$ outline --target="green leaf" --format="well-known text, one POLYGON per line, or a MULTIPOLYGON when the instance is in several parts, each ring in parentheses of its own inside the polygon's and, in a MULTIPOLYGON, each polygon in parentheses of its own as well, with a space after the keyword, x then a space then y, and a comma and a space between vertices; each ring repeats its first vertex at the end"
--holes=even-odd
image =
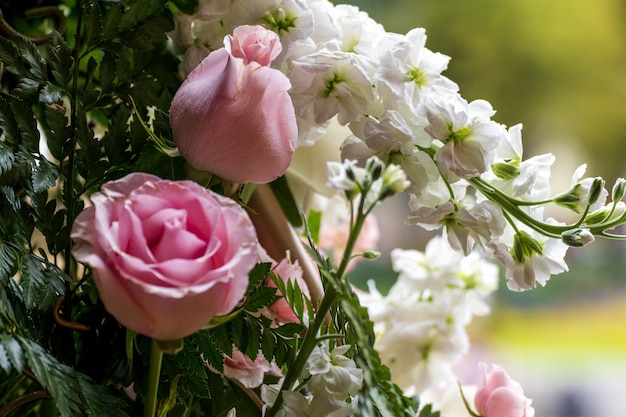
POLYGON ((13 166, 15 159, 15 155, 14 155, 12 147, 8 146, 4 141, 0 141, 0 175, 3 175, 9 171, 13 166))
POLYGON ((10 101, 11 97, 0 93, 0 128, 4 135, 4 140, 9 144, 16 146, 19 142, 19 130, 10 101))
POLYGON ((51 307, 59 296, 63 294, 65 290, 63 273, 55 266, 50 264, 46 265, 43 260, 32 254, 29 254, 23 258, 23 264, 21 272, 21 279, 20 283, 24 291, 24 298, 27 309, 47 310, 51 307))
POLYGON ((437 417, 441 416, 439 411, 434 411, 432 410, 432 406, 433 405, 429 404, 425 406, 424 406, 419 414, 419 417, 437 417))
POLYGON ((276 294, 277 289, 272 287, 263 286, 259 286, 254 289, 247 297, 245 306, 245 310, 249 312, 257 312, 261 309, 269 306, 273 304, 278 298, 276 294))
POLYGON ((54 84, 60 91, 64 91, 67 86, 69 85, 71 78, 73 62, 72 51, 67 45, 61 34, 54 30, 51 34, 51 39, 49 43, 49 58, 48 62, 53 78, 54 84))
POLYGON ((302 325, 298 323, 287 323, 273 329, 273 332, 280 336, 284 338, 291 338, 295 335, 302 333, 306 328, 302 325))
POLYGON ((232 356, 233 344, 232 337, 228 329, 229 325, 223 325, 207 330, 212 340, 221 352, 228 356, 232 356))
POLYGON ((34 192, 40 192, 48 189, 55 185, 58 174, 57 167, 51 163, 42 155, 34 167, 31 178, 34 192))
POLYGON ((22 372, 24 365, 24 359, 22 349, 20 343, 14 338, 5 334, 0 334, 0 347, 1 351, 0 356, 4 356, 6 360, 3 364, 2 368, 7 372, 12 368, 18 372, 22 372))
POLYGON ((47 144, 51 154, 56 160, 62 161, 69 153, 74 151, 73 147, 69 147, 69 140, 72 136, 72 131, 69 125, 69 121, 65 115, 66 110, 64 107, 54 106, 55 107, 47 106, 44 113, 45 121, 46 122, 43 127, 47 140, 47 144))
POLYGON ((183 343, 183 349, 174 355, 165 355, 166 360, 176 367, 177 372, 190 376, 204 377, 205 375, 204 369, 200 355, 196 350, 194 343, 183 343))
POLYGON ((355 349, 354 359, 358 367, 363 370, 364 385, 359 395, 359 405, 368 409, 365 413, 370 413, 374 411, 376 415, 388 417, 397 417, 401 416, 412 417, 416 415, 416 406, 415 401, 404 396, 400 388, 391 382, 391 375, 389 369, 383 365, 377 351, 373 348, 374 338, 373 323, 369 319, 367 309, 361 306, 357 297, 352 292, 346 285, 343 292, 340 296, 340 314, 344 316, 349 325, 346 337, 346 342, 352 345, 355 349))
POLYGON ((248 343, 245 351, 241 351, 253 361, 257 358, 261 345, 261 335, 263 330, 259 322, 251 318, 247 322, 248 326, 247 327, 248 343))
POLYGON ((287 181, 285 177, 281 176, 269 184, 289 222, 296 228, 301 227, 303 223, 300 211, 291 192, 287 181))
POLYGON ((311 240, 316 244, 318 243, 319 239, 319 232, 321 227, 322 215, 322 211, 310 210, 307 216, 307 223, 309 228, 310 236, 311 240))
POLYGON ((255 265, 249 274, 249 282, 247 290, 247 295, 253 292, 259 284, 263 282, 267 278, 269 273, 271 269, 271 263, 260 263, 255 265))
POLYGON ((0 185, 0 195, 4 196, 4 197, 11 207, 14 212, 19 212, 21 206, 21 202, 19 198, 15 193, 15 191, 12 187, 4 185, 0 185))
POLYGON ((20 54, 20 58, 30 67, 28 73, 36 80, 42 84, 47 81, 47 66, 46 62, 35 45, 29 40, 23 37, 16 37, 12 39, 20 54))
POLYGON ((264 357, 270 361, 274 356, 276 344, 276 336, 270 331, 265 330, 262 334, 261 339, 261 351, 264 357))
POLYGON ((16 270, 17 262, 17 253, 15 249, 10 246, 3 240, 0 243, 0 286, 4 286, 8 283, 8 279, 15 274, 16 270))
POLYGON ((202 354, 202 358, 214 369, 221 373, 223 371, 224 357, 224 353, 220 347, 213 338, 211 332, 206 330, 202 330, 191 336, 192 343, 194 343, 199 353, 202 354))
POLYGON ((49 391, 61 416, 68 416, 83 415, 82 407, 84 407, 88 415, 94 417, 122 417, 127 415, 123 409, 124 403, 104 387, 96 385, 86 376, 77 372, 72 368, 61 363, 38 344, 28 339, 19 338, 19 343, 23 349, 25 361, 43 388, 49 391))
POLYGON ((232 336, 232 342, 237 348, 241 352, 246 352, 248 344, 248 333, 246 330, 246 320, 240 316, 230 322, 230 332, 232 336))
POLYGON ((179 10, 186 14, 193 14, 198 4, 198 0, 171 0, 170 4, 171 3, 179 10))
POLYGON ((28 103, 16 97, 10 96, 9 99, 9 103, 19 130, 20 143, 29 152, 34 154, 39 152, 39 139, 40 137, 33 111, 28 103))
POLYGON ((23 75, 26 71, 24 64, 20 58, 20 54, 13 43, 9 38, 4 37, 0 37, 0 61, 2 61, 7 71, 18 76, 23 75))

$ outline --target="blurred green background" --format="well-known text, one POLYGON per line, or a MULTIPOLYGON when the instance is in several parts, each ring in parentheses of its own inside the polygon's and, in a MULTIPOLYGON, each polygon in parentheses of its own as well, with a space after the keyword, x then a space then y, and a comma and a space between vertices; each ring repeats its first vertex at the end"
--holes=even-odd
MULTIPOLYGON (((553 192, 567 189, 574 168, 583 163, 588 163, 587 175, 605 177, 609 191, 617 177, 626 177, 626 7, 625 0, 580 1, 562 0, 349 0, 343 2, 357 5, 392 32, 405 33, 415 27, 426 27, 428 48, 452 57, 445 74, 460 85, 461 93, 468 101, 479 98, 488 100, 497 111, 494 119, 509 126, 522 122, 525 158, 550 151, 558 157, 552 172, 553 192)), ((538 417, 623 417, 626 413, 626 247, 622 242, 597 241, 589 247, 570 250, 568 256, 569 272, 551 278, 546 287, 523 293, 508 292, 503 280, 493 303, 493 314, 472 324, 471 339, 481 358, 501 363, 522 383, 528 395, 534 398, 538 417)), ((381 219, 385 236, 392 236, 391 243, 416 241, 418 248, 424 241, 424 232, 420 228, 389 229, 392 220, 397 223, 404 212, 393 219, 381 219)), ((384 286, 395 279, 389 264, 383 260, 373 263, 362 263, 357 275, 360 281, 375 278, 384 286)), ((393 210, 407 210, 400 205, 393 210)))

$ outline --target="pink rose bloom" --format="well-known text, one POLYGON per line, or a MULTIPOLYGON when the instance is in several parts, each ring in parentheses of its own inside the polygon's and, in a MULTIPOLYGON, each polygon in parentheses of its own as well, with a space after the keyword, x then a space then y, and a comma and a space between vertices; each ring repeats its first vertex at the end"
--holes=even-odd
POLYGON ((257 261, 257 238, 255 230, 246 212, 232 200, 214 193, 190 181, 172 182, 148 174, 134 173, 119 180, 105 184, 100 192, 91 197, 93 205, 85 209, 76 219, 71 234, 74 241, 73 254, 77 260, 91 266, 97 288, 105 308, 123 325, 137 332, 158 340, 175 340, 191 334, 203 327, 215 316, 229 313, 244 295, 248 284, 248 274, 257 261))
POLYGON ((282 72, 267 66, 280 52, 281 47, 276 34, 259 26, 253 27, 244 26, 236 29, 233 36, 226 39, 227 47, 212 52, 189 75, 177 92, 171 104, 170 119, 174 140, 182 155, 194 169, 210 172, 235 183, 269 183, 284 173, 292 160, 298 135, 295 112, 288 91, 292 87, 289 80, 282 72))
POLYGON ((234 347, 232 357, 224 356, 224 376, 229 379, 233 379, 238 381, 247 388, 256 388, 262 384, 266 374, 282 377, 282 373, 274 362, 269 363, 260 351, 254 361, 234 347))
POLYGON ((478 386, 474 401, 477 412, 484 417, 534 417, 535 412, 531 404, 531 400, 525 397, 521 385, 517 382, 511 379, 504 369, 496 365, 492 365, 491 368, 481 362, 481 369, 483 373, 483 377, 478 386))
MULTIPOLYGON (((295 280, 302 291, 308 297, 310 297, 307 285, 302 276, 303 272, 297 261, 292 263, 289 257, 289 252, 286 257, 271 270, 286 283, 295 280)), ((277 295, 282 296, 275 303, 267 307, 263 312, 264 315, 280 324, 289 323, 300 323, 300 321, 280 292, 281 291, 277 291, 277 295)), ((275 289, 276 285, 272 279, 268 278, 264 284, 275 289)))

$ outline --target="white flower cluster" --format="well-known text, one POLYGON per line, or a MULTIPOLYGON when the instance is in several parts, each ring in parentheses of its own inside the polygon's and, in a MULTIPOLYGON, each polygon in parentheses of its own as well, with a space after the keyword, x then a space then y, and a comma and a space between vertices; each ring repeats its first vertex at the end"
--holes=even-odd
MULTIPOLYGON (((353 360, 344 355, 350 350, 350 345, 335 346, 331 351, 327 340, 315 347, 308 359, 302 377, 306 382, 307 395, 294 391, 283 391, 285 406, 280 415, 286 417, 346 417, 352 415, 355 411, 352 405, 346 401, 347 398, 355 396, 363 384, 363 371, 357 367, 353 360)), ((262 388, 262 397, 267 405, 272 405, 278 393, 279 385, 266 386, 265 384, 262 388)))
POLYGON ((196 15, 176 14, 177 28, 171 35, 174 44, 184 55, 181 71, 185 75, 213 50, 222 47, 224 38, 238 25, 261 25, 279 34, 284 49, 272 65, 286 74, 293 85, 289 91, 298 121, 298 147, 313 145, 333 122, 349 127, 351 133, 343 143, 340 156, 362 166, 371 155, 405 170, 410 183, 406 190, 410 197, 409 222, 431 230, 443 228, 452 246, 467 253, 477 246, 487 258, 496 258, 505 265, 509 289, 526 290, 546 282, 550 276, 568 270, 563 258, 569 246, 581 246, 592 241, 594 234, 583 226, 575 230, 545 218, 542 205, 551 200, 586 215, 597 209, 597 223, 616 224, 624 217, 621 204, 603 207, 607 193, 599 179, 581 179, 582 171, 575 173, 572 190, 551 199, 548 179, 554 158, 548 154, 522 160, 521 126, 506 127, 490 119, 496 113, 484 99, 467 102, 459 93, 458 85, 442 75, 450 58, 427 49, 424 29, 413 29, 404 35, 388 32, 365 13, 351 5, 334 5, 328 0, 201 0, 196 15), (595 186, 594 201, 589 201, 595 186))
POLYGON ((486 315, 491 309, 485 300, 497 287, 499 269, 493 264, 485 261, 475 252, 466 257, 451 248, 444 238, 439 237, 430 241, 424 252, 395 249, 391 254, 394 270, 399 273, 398 279, 385 297, 370 283, 370 293, 359 293, 361 303, 367 307, 371 319, 375 322, 376 342, 375 346, 382 360, 391 370, 392 380, 408 394, 421 394, 447 386, 456 380, 451 367, 470 349, 466 328, 474 315, 486 315))

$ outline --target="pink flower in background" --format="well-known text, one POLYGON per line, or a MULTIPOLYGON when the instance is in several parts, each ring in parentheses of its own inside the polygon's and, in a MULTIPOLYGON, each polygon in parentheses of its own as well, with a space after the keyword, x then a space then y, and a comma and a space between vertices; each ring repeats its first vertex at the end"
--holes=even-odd
MULTIPOLYGON (((286 283, 289 281, 295 281, 306 296, 310 297, 307 285, 302 276, 303 272, 297 261, 291 262, 288 252, 286 257, 272 269, 275 274, 286 283)), ((277 291, 277 295, 282 296, 274 303, 265 309, 263 314, 280 324, 289 323, 300 323, 300 321, 292 309, 279 291, 277 291)), ((264 284, 270 287, 276 287, 276 283, 269 277, 264 284)))
POLYGON ((139 333, 161 340, 179 339, 195 332, 207 324, 214 316, 226 314, 232 310, 243 296, 248 284, 248 274, 257 261, 257 238, 255 230, 246 212, 234 201, 214 193, 190 181, 172 182, 144 173, 133 173, 119 180, 105 184, 100 192, 91 197, 93 205, 84 210, 77 218, 72 228, 73 254, 77 260, 91 266, 98 291, 106 309, 123 325, 139 333))
POLYGON ((174 140, 182 155, 193 168, 209 172, 236 183, 268 183, 283 174, 292 160, 298 135, 295 112, 288 90, 292 87, 289 79, 280 71, 266 66, 280 53, 281 47, 276 34, 260 27, 245 26, 236 29, 232 37, 227 38, 226 47, 212 52, 191 72, 174 97, 170 109, 170 122, 174 140))
MULTIPOLYGON (((323 250, 331 252, 333 261, 338 264, 345 250, 349 234, 349 210, 347 204, 343 198, 337 196, 328 200, 327 206, 323 213, 319 232, 318 243, 318 247, 323 250)), ((375 215, 370 213, 366 218, 356 242, 353 252, 355 254, 368 250, 376 250, 380 237, 380 233, 375 215)), ((347 272, 354 268, 359 258, 353 258, 348 265, 347 272)))
POLYGON ((227 378, 237 380, 243 385, 248 388, 256 388, 262 384, 266 374, 282 377, 282 373, 278 367, 274 362, 269 363, 260 351, 254 361, 234 347, 232 357, 224 356, 224 374, 227 378))
POLYGON ((485 364, 481 362, 481 370, 483 373, 483 377, 478 386, 474 401, 477 412, 484 417, 534 417, 535 412, 531 404, 531 400, 525 397, 521 385, 517 382, 511 379, 504 369, 496 365, 489 367, 485 364))

